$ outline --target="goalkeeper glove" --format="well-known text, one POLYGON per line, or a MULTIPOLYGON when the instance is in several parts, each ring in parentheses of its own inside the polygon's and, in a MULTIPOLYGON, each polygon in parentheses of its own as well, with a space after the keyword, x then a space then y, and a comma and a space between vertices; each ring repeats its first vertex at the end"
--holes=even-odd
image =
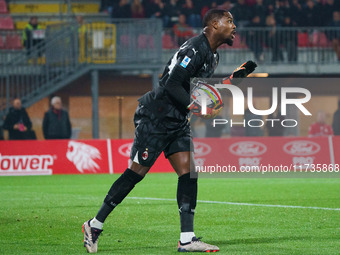
POLYGON ((237 85, 238 84, 241 82, 241 79, 246 77, 251 73, 254 71, 257 66, 258 65, 254 62, 252 61, 248 61, 246 62, 236 69, 234 71, 231 76, 226 78, 223 80, 223 84, 232 84, 232 82, 237 85), (236 78, 237 79, 233 81, 234 78, 236 78))

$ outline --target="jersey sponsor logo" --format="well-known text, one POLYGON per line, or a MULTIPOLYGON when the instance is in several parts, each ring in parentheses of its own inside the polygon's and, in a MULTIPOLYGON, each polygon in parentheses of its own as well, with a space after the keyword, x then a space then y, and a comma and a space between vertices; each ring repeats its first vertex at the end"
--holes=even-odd
POLYGON ((190 63, 191 60, 192 59, 187 56, 185 56, 180 65, 185 68, 186 68, 189 63, 190 63))
POLYGON ((311 155, 315 154, 320 151, 320 145, 314 142, 310 141, 299 140, 301 141, 294 141, 286 143, 283 147, 283 150, 288 154, 296 156, 304 156, 311 155))
POLYGON ((48 175, 52 174, 52 167, 54 163, 54 159, 52 155, 0 155, 0 175, 32 175, 30 174, 44 175, 44 174, 48 175))
POLYGON ((194 142, 194 147, 195 157, 202 157, 208 155, 211 151, 211 147, 207 144, 200 142, 194 142))
POLYGON ((71 140, 68 144, 68 149, 66 155, 67 159, 74 164, 76 168, 80 173, 84 173, 84 171, 96 172, 100 169, 99 165, 94 161, 97 160, 101 160, 101 153, 96 147, 88 145, 84 143, 72 141, 71 140))
POLYGON ((118 149, 118 151, 121 155, 126 157, 130 157, 131 150, 133 143, 128 143, 121 145, 118 149))
POLYGON ((257 142, 250 141, 247 141, 243 142, 238 142, 233 144, 229 147, 229 151, 233 154, 239 156, 244 156, 248 157, 257 156, 264 154, 266 152, 267 148, 264 144, 257 142))

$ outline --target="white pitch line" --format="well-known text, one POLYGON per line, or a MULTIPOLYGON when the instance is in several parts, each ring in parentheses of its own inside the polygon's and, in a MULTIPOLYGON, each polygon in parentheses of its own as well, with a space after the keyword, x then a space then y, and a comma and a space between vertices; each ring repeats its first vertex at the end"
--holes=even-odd
MULTIPOLYGON (((340 208, 336 208, 316 207, 303 206, 283 205, 278 205, 262 204, 244 203, 232 202, 216 201, 198 200, 196 201, 200 203, 215 204, 222 204, 233 205, 250 206, 267 207, 286 208, 308 209, 321 210, 340 211, 340 208)), ((176 199, 159 198, 143 197, 126 197, 130 199, 141 200, 145 200, 164 201, 176 201, 176 199)))

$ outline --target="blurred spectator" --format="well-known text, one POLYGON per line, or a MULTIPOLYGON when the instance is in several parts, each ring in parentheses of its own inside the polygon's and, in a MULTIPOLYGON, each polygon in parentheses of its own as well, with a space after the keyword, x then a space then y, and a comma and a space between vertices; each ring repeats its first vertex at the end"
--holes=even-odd
MULTIPOLYGON (((238 29, 239 28, 243 28, 249 25, 250 23, 251 15, 250 8, 247 4, 246 6, 245 0, 237 0, 237 2, 231 10, 231 12, 233 16, 234 22, 238 29)), ((241 40, 243 40, 246 35, 244 32, 240 31, 239 34, 241 40)))
POLYGON ((289 8, 289 4, 287 7, 288 2, 287 4, 286 0, 279 0, 278 3, 277 8, 276 8, 274 13, 277 24, 279 26, 283 25, 285 17, 288 15, 289 11, 288 6, 289 8))
POLYGON ((247 5, 250 6, 251 6, 255 5, 257 1, 255 0, 245 0, 247 5))
POLYGON ((45 139, 69 139, 71 136, 71 125, 68 113, 67 111, 62 109, 62 102, 60 97, 53 97, 51 100, 51 109, 45 113, 43 121, 43 132, 45 139))
POLYGON ((8 130, 9 134, 9 139, 12 140, 35 139, 35 135, 33 131, 31 131, 32 125, 31 121, 26 111, 22 106, 21 101, 18 97, 13 100, 13 105, 9 110, 9 112, 6 117, 3 127, 4 129, 8 130))
POLYGON ((187 23, 192 27, 201 27, 202 25, 201 17, 199 13, 201 12, 195 8, 195 7, 192 0, 185 0, 185 4, 183 6, 181 10, 184 15, 185 13, 185 15, 187 19, 187 23))
POLYGON ((75 17, 79 26, 78 29, 78 48, 79 60, 81 61, 85 61, 86 56, 87 52, 85 49, 87 48, 87 28, 83 18, 83 16, 79 15, 75 17))
POLYGON ((141 0, 133 0, 131 7, 131 10, 132 18, 145 18, 145 15, 144 8, 141 3, 141 0))
POLYGON ((308 132, 308 136, 312 137, 313 136, 322 136, 333 135, 333 130, 331 126, 327 124, 326 123, 326 116, 325 112, 321 111, 319 111, 317 115, 317 122, 313 123, 309 128, 308 132))
POLYGON ((263 51, 263 30, 260 28, 264 26, 261 24, 261 20, 260 16, 256 15, 258 16, 254 16, 250 24, 248 25, 253 29, 250 29, 246 37, 246 42, 249 48, 254 54, 255 58, 258 62, 262 62, 264 60, 263 51))
POLYGON ((316 7, 314 1, 312 0, 307 0, 306 3, 306 7, 304 8, 302 13, 303 17, 303 21, 302 25, 307 27, 320 26, 321 22, 322 15, 319 14, 321 14, 320 10, 317 9, 321 9, 316 7))
POLYGON ((131 18, 131 6, 129 2, 129 0, 119 0, 119 2, 117 3, 115 2, 113 6, 112 14, 112 18, 131 18))
POLYGON ((233 15, 236 25, 240 28, 247 26, 255 16, 259 16, 261 20, 261 24, 265 24, 265 19, 267 16, 274 15, 278 27, 283 26, 285 18, 289 16, 294 26, 327 26, 331 20, 332 12, 340 9, 340 1, 330 0, 202 0, 200 1, 186 0, 101 0, 101 4, 100 11, 112 13, 112 17, 119 18, 139 18, 143 17, 150 18, 163 18, 163 27, 172 27, 177 21, 179 13, 185 14, 189 25, 193 27, 200 27, 202 18, 208 9, 217 8, 230 10, 233 15), (141 10, 140 4, 142 4, 144 11, 144 16, 141 10))
POLYGON ((327 35, 329 40, 332 42, 332 46, 336 54, 337 58, 337 59, 340 63, 340 13, 339 11, 335 11, 334 13, 333 11, 333 19, 331 23, 330 22, 330 26, 336 28, 336 29, 329 31, 327 31, 327 35))
POLYGON ((280 110, 277 110, 277 111, 272 114, 271 113, 268 117, 268 120, 270 120, 271 119, 275 121, 268 121, 266 123, 266 127, 268 132, 268 136, 283 136, 284 128, 281 124, 281 122, 285 119, 283 115, 282 116, 280 110))
POLYGON ((275 11, 275 3, 276 2, 272 1, 268 3, 267 6, 267 11, 266 16, 273 15, 274 15, 275 11))
POLYGON ((105 12, 106 13, 111 14, 112 12, 113 1, 111 0, 101 0, 100 3, 100 7, 99 11, 101 12, 105 12))
POLYGON ((293 30, 290 30, 289 28, 294 26, 290 17, 288 16, 287 15, 284 19, 283 24, 282 26, 288 28, 288 29, 283 31, 282 34, 281 38, 284 46, 287 52, 288 61, 291 62, 295 62, 297 61, 298 39, 297 31, 293 30))
POLYGON ((261 123, 260 121, 252 121, 249 123, 253 126, 249 126, 248 123, 250 120, 254 120, 254 119, 258 120, 262 120, 262 116, 254 114, 248 109, 245 110, 245 115, 244 117, 246 125, 245 126, 245 136, 263 136, 263 128, 258 126, 262 124, 261 123))
POLYGON ((221 10, 222 9, 229 11, 231 10, 233 6, 230 0, 225 1, 221 6, 221 10))
POLYGON ((216 6, 218 6, 216 1, 203 1, 206 3, 204 3, 202 8, 201 9, 201 18, 203 19, 204 16, 209 9, 213 9, 218 7, 216 6))
POLYGON ((276 21, 274 15, 268 15, 266 19, 266 25, 269 29, 270 30, 266 30, 266 34, 265 38, 266 44, 268 47, 272 49, 272 62, 282 61, 283 59, 283 55, 280 46, 280 35, 277 31, 276 26, 276 21))
POLYGON ((336 112, 334 113, 333 118, 333 122, 332 124, 334 135, 340 135, 340 99, 338 102, 338 108, 336 112))
POLYGON ((302 26, 303 23, 302 18, 302 7, 298 0, 292 0, 289 11, 293 26, 302 26))
POLYGON ((178 0, 169 0, 165 5, 163 13, 163 23, 165 27, 173 27, 173 26, 177 21, 178 23, 178 17, 180 13, 180 9, 178 4, 178 0))
POLYGON ((164 3, 160 0, 144 0, 143 3, 144 8, 145 12, 147 18, 162 18, 163 16, 164 3))
POLYGON ((338 11, 340 11, 340 0, 339 2, 338 0, 334 2, 334 9, 338 11))
POLYGON ((44 34, 39 32, 43 31, 42 30, 41 26, 38 23, 38 17, 34 16, 32 18, 31 16, 29 23, 28 23, 23 31, 22 39, 23 43, 23 45, 27 50, 27 54, 29 54, 31 53, 31 49, 38 44, 43 41, 44 37, 44 34))
POLYGON ((263 0, 256 0, 256 4, 252 7, 252 12, 253 16, 252 21, 255 16, 259 16, 260 20, 259 24, 264 27, 267 10, 266 6, 263 4, 263 0))
POLYGON ((325 5, 322 8, 322 23, 321 25, 327 26, 332 22, 333 18, 333 13, 335 8, 334 4, 334 0, 327 0, 325 5))
POLYGON ((78 31, 79 35, 81 35, 86 33, 86 27, 83 16, 79 15, 75 17, 77 18, 76 19, 79 26, 78 31))
POLYGON ((251 17, 251 13, 249 8, 250 7, 246 5, 245 0, 237 0, 237 2, 231 10, 231 12, 233 16, 235 25, 240 28, 249 25, 249 22, 251 17))
POLYGON ((187 24, 186 23, 186 18, 184 14, 180 14, 178 19, 178 23, 173 26, 174 35, 175 35, 179 46, 180 45, 181 45, 187 40, 191 37, 193 36, 193 31, 191 27, 187 24))

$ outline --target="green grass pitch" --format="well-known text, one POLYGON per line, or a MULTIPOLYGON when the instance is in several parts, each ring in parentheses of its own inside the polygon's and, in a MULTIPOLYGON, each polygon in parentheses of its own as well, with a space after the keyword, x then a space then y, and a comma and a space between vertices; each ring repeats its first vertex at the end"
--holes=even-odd
MULTIPOLYGON (((81 229, 83 222, 94 216, 99 208, 107 191, 118 175, 58 175, 52 176, 0 177, 0 254, 85 254, 81 229)), ((199 202, 196 209, 195 232, 197 236, 202 236, 204 241, 218 245, 221 250, 219 254, 340 254, 340 210, 331 210, 304 208, 268 207, 251 205, 213 204, 199 202)), ((105 222, 103 235, 99 239, 99 254, 175 254, 180 231, 177 205, 175 201, 159 200, 147 200, 126 198, 114 211, 105 222)), ((292 205, 307 207, 340 208, 340 179, 221 179, 206 179, 200 178, 198 200, 252 203, 253 204, 292 205)), ((177 178, 175 174, 150 174, 128 195, 132 197, 146 197, 174 199, 176 195, 177 178)))

